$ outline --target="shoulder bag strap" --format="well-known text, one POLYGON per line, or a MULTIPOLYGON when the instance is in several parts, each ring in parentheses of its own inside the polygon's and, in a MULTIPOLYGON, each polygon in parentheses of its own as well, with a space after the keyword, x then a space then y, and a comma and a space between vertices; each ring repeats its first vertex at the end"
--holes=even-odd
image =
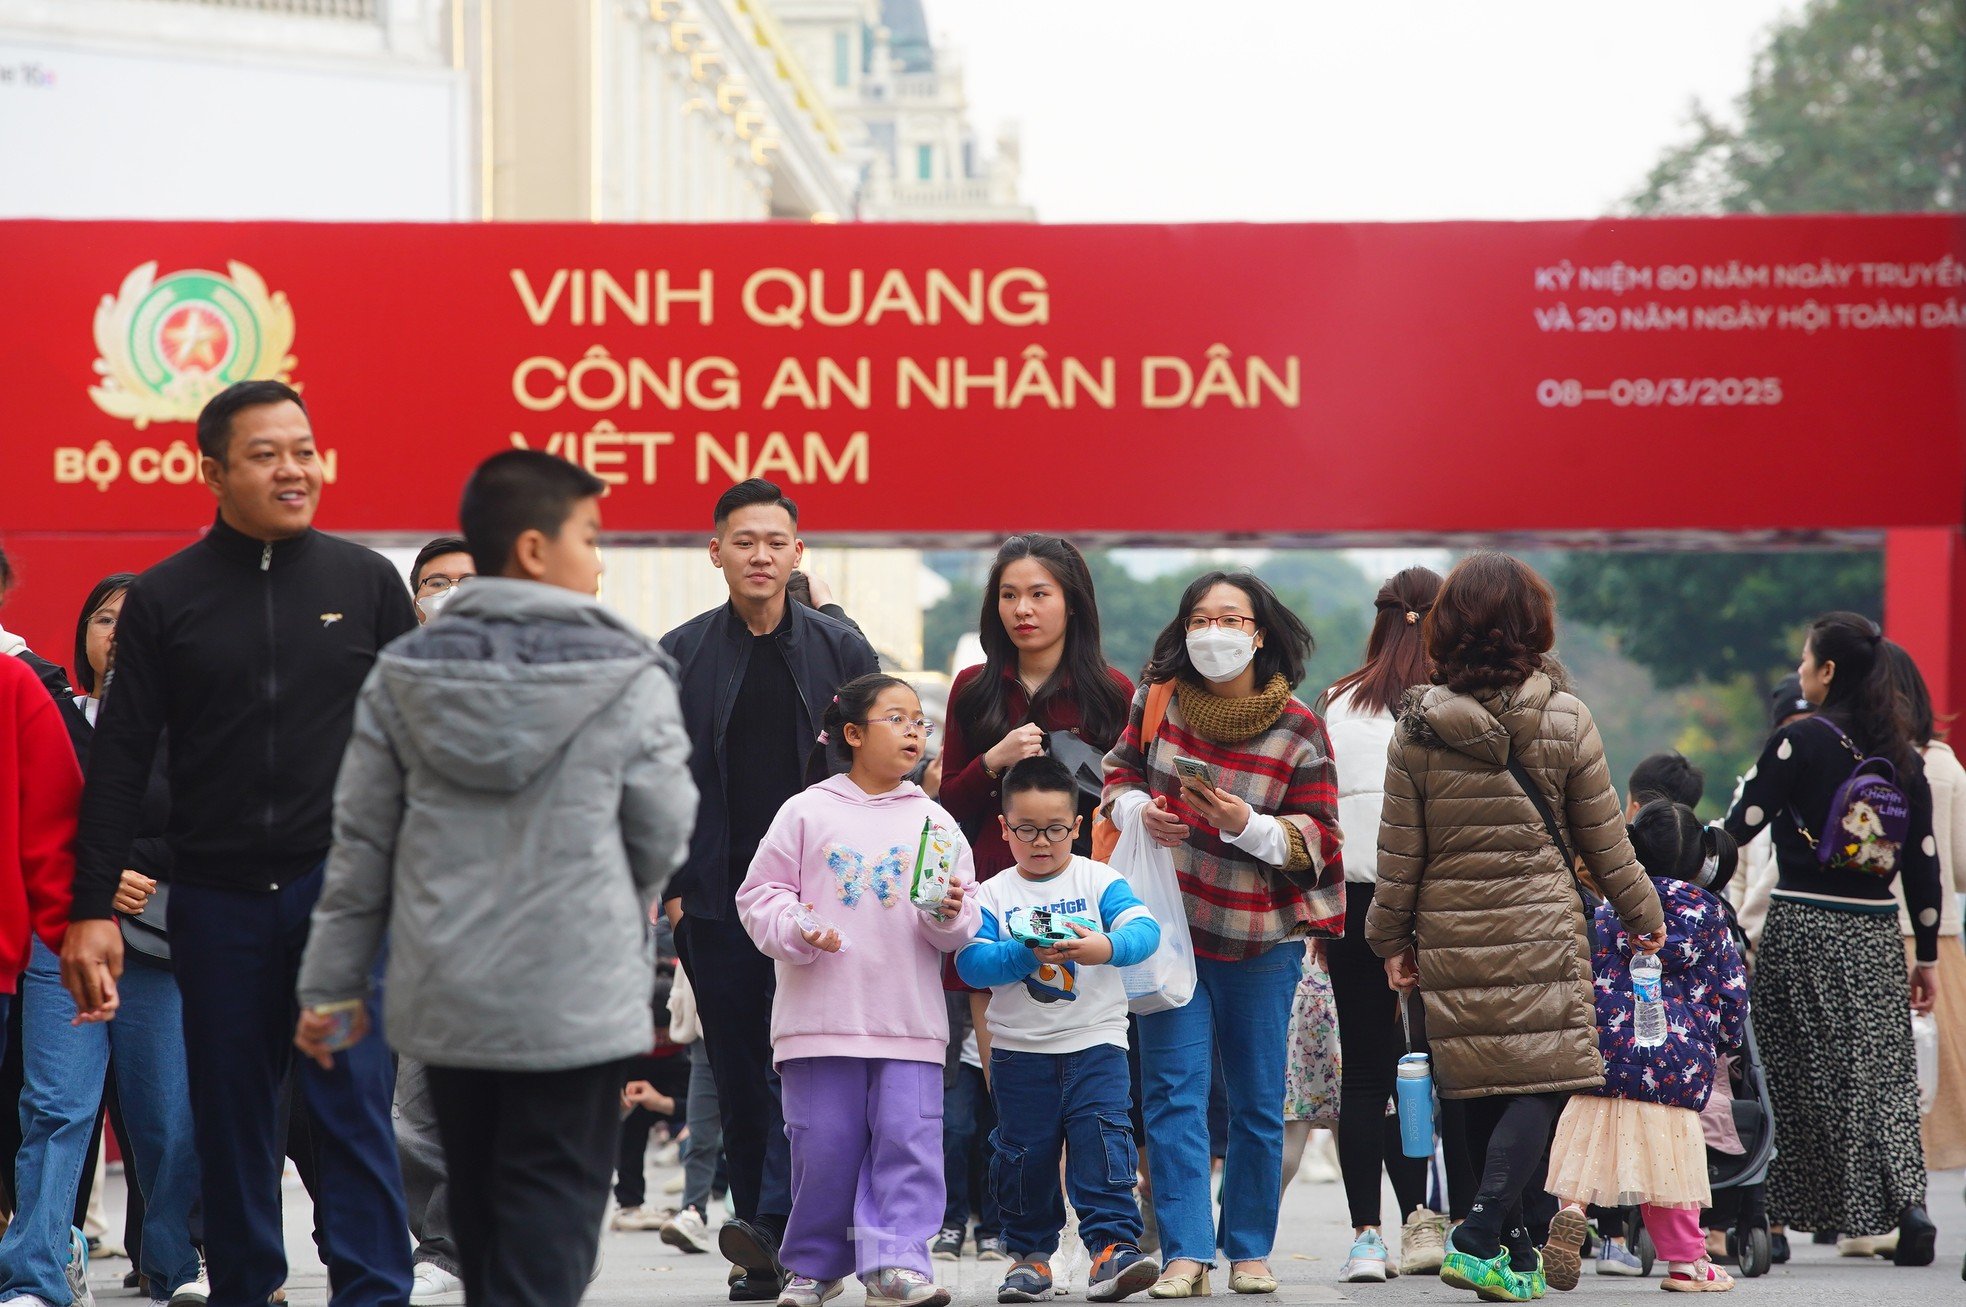
MULTIPOLYGON (((1852 774, 1867 761, 1862 751, 1844 731, 1831 720, 1819 714, 1812 714, 1808 720, 1816 721, 1832 730, 1856 759, 1856 765, 1852 770, 1852 774)), ((1798 831, 1812 851, 1819 849, 1819 840, 1816 834, 1810 830, 1791 799, 1787 809, 1798 831)))
POLYGON ((1143 718, 1141 736, 1141 751, 1144 759, 1149 753, 1164 723, 1168 707, 1174 692, 1174 683, 1171 679, 1150 685, 1143 706, 1143 718))
POLYGON ((1576 877, 1575 863, 1554 812, 1545 797, 1512 751, 1506 762, 1507 768, 1519 787, 1533 804, 1572 879, 1587 917, 1593 913, 1595 908, 1592 897, 1576 877))

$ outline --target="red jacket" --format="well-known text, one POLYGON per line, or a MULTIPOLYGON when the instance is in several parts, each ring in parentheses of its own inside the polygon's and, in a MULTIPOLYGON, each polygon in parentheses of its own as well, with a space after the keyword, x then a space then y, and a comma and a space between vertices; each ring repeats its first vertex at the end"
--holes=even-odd
POLYGON ((57 704, 32 671, 16 657, 0 656, 0 994, 14 994, 30 953, 29 928, 51 948, 59 950, 68 924, 74 876, 74 847, 82 779, 72 743, 57 704))
MULTIPOLYGON (((1014 865, 1014 857, 997 818, 1002 809, 998 783, 983 770, 982 757, 999 740, 968 741, 956 717, 954 705, 970 681, 984 672, 980 664, 958 673, 951 687, 942 756, 943 778, 938 800, 962 824, 969 838, 978 884, 1014 865)), ((1047 731, 1076 730, 1082 726, 1078 703, 1066 694, 1050 700, 1045 718, 1037 723, 1047 731)), ((1005 673, 1005 691, 1012 723, 1022 723, 1028 712, 1028 695, 1012 668, 1005 673)), ((1121 672, 1108 667, 1108 676, 1130 701, 1134 693, 1133 683, 1121 672)), ((1081 829, 1082 852, 1088 852, 1092 821, 1088 818, 1081 829)), ((1102 751, 1110 749, 1112 740, 1087 741, 1102 751)))

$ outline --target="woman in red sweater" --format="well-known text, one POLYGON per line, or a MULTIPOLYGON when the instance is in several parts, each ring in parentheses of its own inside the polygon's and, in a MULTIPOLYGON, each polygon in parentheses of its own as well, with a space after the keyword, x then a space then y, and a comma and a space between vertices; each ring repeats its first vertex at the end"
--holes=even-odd
POLYGON ((28 956, 31 936, 37 936, 51 949, 59 950, 67 927, 72 894, 74 844, 82 778, 62 715, 46 687, 20 658, 0 656, 0 1041, 4 1041, 4 1019, 28 956))
MULTIPOLYGON (((1124 728, 1134 685, 1105 661, 1093 582, 1083 557, 1071 543, 1055 536, 1031 534, 1010 537, 999 549, 985 592, 978 628, 986 662, 958 673, 951 690, 940 801, 963 825, 972 847, 979 884, 1015 862, 996 818, 1000 811, 999 778, 1015 762, 1044 752, 1047 732, 1073 732, 1100 753, 1110 749, 1124 728)), ((1079 853, 1089 853, 1094 798, 1084 796, 1079 853)))

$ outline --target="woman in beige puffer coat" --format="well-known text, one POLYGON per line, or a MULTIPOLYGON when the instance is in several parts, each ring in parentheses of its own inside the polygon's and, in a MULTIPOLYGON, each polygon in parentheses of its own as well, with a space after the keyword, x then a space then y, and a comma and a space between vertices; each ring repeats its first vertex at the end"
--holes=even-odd
POLYGON ((1555 684, 1544 669, 1554 634, 1554 597, 1541 576, 1509 555, 1481 554, 1465 559, 1450 573, 1425 624, 1436 685, 1409 693, 1389 753, 1378 849, 1378 883, 1365 931, 1396 989, 1420 989, 1442 1096, 1466 1100, 1470 1148, 1487 1161, 1473 1210, 1449 1248, 1488 1263, 1497 1260, 1505 1236, 1518 1271, 1533 1272, 1536 1258, 1521 1216, 1520 1194, 1541 1177, 1551 1125, 1569 1092, 1601 1085, 1585 917, 1573 874, 1531 800, 1507 767, 1516 757, 1557 818, 1567 850, 1580 857, 1640 947, 1664 943, 1663 916, 1655 890, 1633 856, 1592 716, 1582 701, 1555 684))

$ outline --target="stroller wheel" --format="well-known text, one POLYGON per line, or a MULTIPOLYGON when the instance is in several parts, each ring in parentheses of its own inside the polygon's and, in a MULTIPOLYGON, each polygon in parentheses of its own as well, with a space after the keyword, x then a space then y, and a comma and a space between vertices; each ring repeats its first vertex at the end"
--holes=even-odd
POLYGON ((1643 1273, 1648 1278, 1653 1271, 1657 1255, 1655 1244, 1648 1228, 1643 1225, 1641 1218, 1637 1225, 1636 1232, 1630 1238, 1630 1246, 1639 1259, 1643 1273))
POLYGON ((1771 1234, 1766 1226, 1755 1226, 1742 1228, 1737 1235, 1739 1250, 1739 1267, 1743 1275, 1749 1277, 1758 1277, 1766 1274, 1771 1266, 1771 1234))

